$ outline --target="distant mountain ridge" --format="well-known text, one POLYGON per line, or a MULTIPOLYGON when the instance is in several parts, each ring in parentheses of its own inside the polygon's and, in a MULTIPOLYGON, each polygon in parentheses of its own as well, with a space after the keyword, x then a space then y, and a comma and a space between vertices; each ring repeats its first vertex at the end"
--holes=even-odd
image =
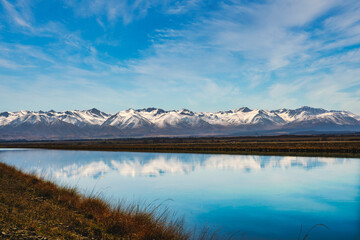
POLYGON ((320 108, 313 108, 305 106, 297 109, 283 109, 273 110, 251 109, 243 107, 232 110, 215 112, 194 112, 187 109, 165 111, 158 108, 130 109, 113 114, 108 114, 95 108, 87 110, 78 110, 58 112, 53 110, 36 112, 30 111, 6 112, 0 113, 0 140, 7 140, 24 139, 28 140, 43 139, 81 139, 104 138, 139 137, 166 136, 214 136, 219 135, 223 136, 246 135, 287 134, 291 133, 316 131, 321 132, 333 132, 337 131, 360 132, 360 115, 354 114, 348 111, 330 111, 320 108))

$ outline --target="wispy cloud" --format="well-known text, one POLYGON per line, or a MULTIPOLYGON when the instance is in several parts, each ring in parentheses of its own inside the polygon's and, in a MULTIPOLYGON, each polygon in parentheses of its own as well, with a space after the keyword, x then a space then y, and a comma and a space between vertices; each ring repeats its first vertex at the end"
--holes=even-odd
POLYGON ((3 7, 8 13, 9 20, 13 23, 21 27, 27 28, 31 29, 32 27, 30 23, 31 15, 29 9, 29 7, 25 1, 19 1, 17 2, 17 6, 15 6, 7 1, 8 0, 1 0, 1 3, 3 7))
POLYGON ((73 14, 68 19, 84 21, 84 25, 78 26, 61 19, 39 21, 26 1, 16 1, 0 0, 4 12, 5 26, 11 33, 22 34, 28 39, 41 39, 39 44, 29 41, 6 41, 6 36, 0 39, 0 75, 1 101, 12 95, 14 106, 41 106, 45 99, 49 99, 47 107, 55 103, 60 109, 76 107, 76 100, 87 106, 98 103, 107 111, 115 111, 123 108, 156 106, 171 109, 184 107, 200 111, 228 109, 246 105, 255 108, 295 107, 309 105, 330 108, 343 108, 360 113, 359 84, 360 52, 360 3, 356 1, 325 0, 313 1, 308 0, 296 1, 279 0, 258 2, 234 1, 216 2, 215 7, 209 7, 201 11, 207 2, 198 0, 180 1, 154 0, 119 1, 87 0, 62 2, 62 7, 73 14), (156 14, 182 20, 181 15, 198 9, 197 15, 181 23, 162 26, 154 25, 144 44, 128 57, 128 51, 122 40, 137 42, 140 35, 132 35, 131 23, 147 18, 157 23, 152 17, 156 14), (24 105, 26 98, 30 98, 37 93, 33 104, 24 105), (84 26, 97 27, 100 31, 85 31, 84 26), (27 88, 19 86, 26 81, 32 84, 27 88))
POLYGON ((186 1, 175 1, 175 2, 171 7, 171 5, 166 9, 166 13, 171 14, 182 14, 190 10, 197 9, 202 1, 203 0, 188 0, 186 1))
POLYGON ((0 57, 0 68, 4 68, 14 70, 18 70, 22 68, 24 68, 33 67, 30 65, 23 65, 23 64, 21 65, 12 61, 5 59, 1 59, 0 57))
MULTIPOLYGON (((316 99, 310 95, 316 93, 312 89, 322 87, 317 83, 321 78, 324 85, 330 86, 327 92, 339 97, 332 100, 332 106, 350 106, 355 111, 360 111, 354 104, 359 99, 354 97, 354 91, 343 92, 348 84, 337 84, 336 81, 330 80, 328 71, 332 72, 343 81, 351 83, 355 89, 359 87, 360 78, 350 78, 349 72, 359 67, 358 50, 336 51, 339 46, 327 46, 328 50, 321 48, 332 40, 336 41, 340 34, 331 36, 331 32, 335 31, 336 27, 330 24, 330 18, 338 20, 342 32, 349 32, 356 35, 356 30, 359 26, 356 8, 338 1, 272 1, 268 3, 244 5, 240 3, 223 4, 220 10, 200 18, 181 29, 158 30, 158 36, 154 37, 154 44, 142 59, 129 62, 128 66, 131 72, 138 73, 135 77, 141 86, 152 87, 163 86, 165 81, 169 88, 182 86, 182 90, 187 91, 196 102, 214 102, 213 108, 220 108, 225 104, 229 106, 242 105, 259 105, 259 97, 250 96, 261 94, 266 100, 260 102, 270 106, 286 104, 289 108, 312 103, 316 99), (218 86, 215 91, 211 92, 206 88, 207 84, 218 86), (326 37, 319 36, 320 31, 326 37), (329 17, 331 11, 336 13, 329 17), (237 89, 229 92, 228 89, 237 89), (208 96, 203 99, 199 96, 208 96)), ((342 47, 360 43, 360 41, 344 43, 342 47)), ((344 40, 349 40, 346 35, 341 35, 344 40)), ((317 102, 326 105, 326 100, 317 102)))
POLYGON ((192 9, 196 8, 201 0, 182 0, 178 1, 158 0, 137 0, 133 1, 125 0, 98 0, 94 1, 88 0, 83 0, 77 1, 72 0, 70 1, 66 1, 67 4, 73 8, 77 15, 84 17, 91 17, 96 16, 98 23, 104 27, 104 22, 100 19, 105 15, 107 22, 114 24, 120 21, 126 25, 130 23, 135 20, 143 18, 148 14, 149 9, 156 7, 160 8, 163 13, 170 14, 181 14, 186 12, 192 9))

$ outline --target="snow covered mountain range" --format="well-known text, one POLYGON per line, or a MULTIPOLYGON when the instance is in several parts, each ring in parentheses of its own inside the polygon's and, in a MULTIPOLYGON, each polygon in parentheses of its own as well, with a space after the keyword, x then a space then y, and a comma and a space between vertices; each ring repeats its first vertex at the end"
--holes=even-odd
POLYGON ((360 116, 347 111, 330 111, 319 108, 303 107, 296 109, 263 110, 259 109, 253 110, 243 107, 234 110, 214 112, 193 112, 187 109, 166 111, 161 109, 155 108, 140 109, 136 110, 132 109, 121 111, 113 115, 102 112, 94 108, 89 110, 56 112, 52 110, 45 112, 41 111, 37 112, 30 111, 4 112, 0 113, 0 139, 4 140, 23 139, 76 139, 99 138, 141 137, 162 136, 204 136, 219 135, 223 136, 277 134, 316 132, 360 132, 360 116))

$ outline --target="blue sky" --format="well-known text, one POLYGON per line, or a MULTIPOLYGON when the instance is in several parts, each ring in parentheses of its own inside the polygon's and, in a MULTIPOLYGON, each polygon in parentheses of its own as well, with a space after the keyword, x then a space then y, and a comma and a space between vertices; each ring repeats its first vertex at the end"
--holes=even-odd
POLYGON ((111 113, 130 108, 159 107, 168 110, 186 108, 196 111, 213 111, 233 109, 243 106, 268 109, 294 108, 306 105, 331 109, 342 109, 360 113, 360 0, 303 0, 299 1, 277 0, 270 1, 160 0, 32 0, 0 0, 0 111, 35 110, 53 110, 88 109, 94 107, 111 113))

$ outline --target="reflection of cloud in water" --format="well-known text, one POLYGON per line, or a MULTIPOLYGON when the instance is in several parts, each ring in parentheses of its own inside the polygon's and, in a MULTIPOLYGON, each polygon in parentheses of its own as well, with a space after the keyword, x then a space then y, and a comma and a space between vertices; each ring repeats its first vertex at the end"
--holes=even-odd
POLYGON ((59 169, 52 169, 52 176, 59 178, 62 177, 84 177, 84 176, 96 178, 111 172, 112 173, 133 177, 138 176, 159 176, 163 174, 185 174, 194 171, 204 169, 216 169, 238 171, 248 172, 254 170, 265 168, 277 168, 286 169, 294 167, 309 169, 334 164, 341 164, 345 162, 345 159, 328 158, 302 157, 279 157, 247 156, 225 155, 215 155, 207 156, 203 159, 189 161, 185 161, 180 158, 173 156, 170 157, 166 156, 159 156, 155 158, 143 161, 138 158, 126 159, 123 160, 95 161, 85 165, 75 164, 69 165, 59 169))
POLYGON ((165 173, 187 173, 193 170, 195 166, 200 163, 193 164, 193 163, 184 162, 177 158, 172 158, 166 159, 165 156, 161 156, 161 157, 151 160, 145 163, 141 163, 138 159, 134 160, 120 161, 111 160, 111 164, 114 170, 115 170, 122 175, 127 176, 135 176, 139 175, 146 176, 158 176, 165 173))
POLYGON ((108 166, 104 161, 101 161, 97 162, 92 162, 89 164, 85 165, 81 165, 75 164, 69 165, 61 169, 57 170, 55 170, 52 174, 53 176, 57 178, 64 177, 79 177, 90 176, 96 178, 105 174, 106 173, 110 172, 112 170, 110 166, 108 166))

